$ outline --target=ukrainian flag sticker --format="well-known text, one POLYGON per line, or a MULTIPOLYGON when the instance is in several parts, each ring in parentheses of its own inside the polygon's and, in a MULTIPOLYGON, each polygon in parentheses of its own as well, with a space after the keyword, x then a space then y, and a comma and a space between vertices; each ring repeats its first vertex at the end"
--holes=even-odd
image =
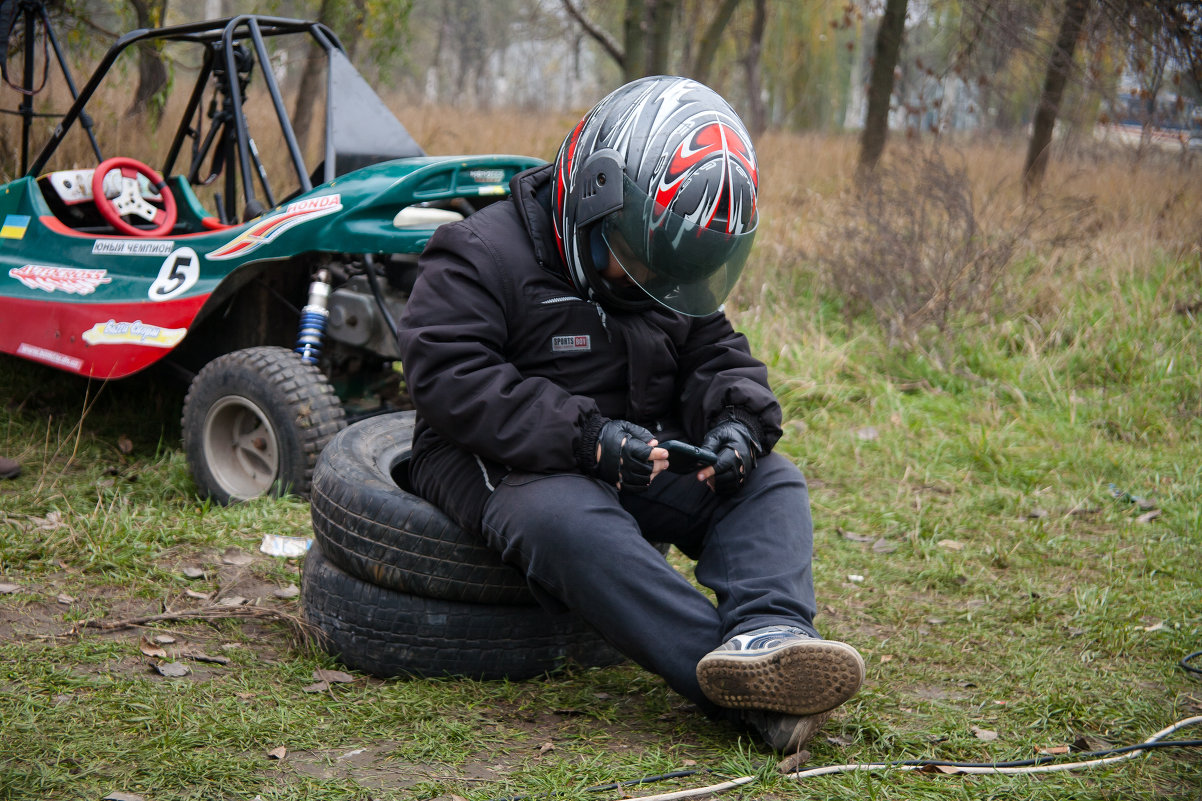
POLYGON ((31 217, 27 215, 20 215, 10 214, 5 217, 2 227, 0 225, 0 238, 17 239, 22 239, 26 232, 31 217))

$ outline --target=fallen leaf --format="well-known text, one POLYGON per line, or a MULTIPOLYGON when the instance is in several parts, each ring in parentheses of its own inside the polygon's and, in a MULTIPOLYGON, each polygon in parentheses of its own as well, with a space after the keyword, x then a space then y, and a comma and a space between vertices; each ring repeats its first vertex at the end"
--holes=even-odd
POLYGON ((873 543, 872 550, 877 553, 890 553, 897 550, 900 546, 900 543, 892 542, 883 537, 878 539, 873 543))
POLYGON ((69 605, 75 602, 77 599, 65 593, 61 593, 56 596, 56 601, 60 604, 65 605, 69 605))
POLYGON ((165 634, 157 634, 151 640, 153 643, 162 645, 175 643, 176 639, 172 636, 165 634))
POLYGON ((956 774, 962 771, 959 767, 948 765, 936 765, 935 768, 938 772, 946 774, 956 774))
POLYGON ((201 568, 193 566, 186 566, 180 569, 183 576, 190 579, 195 579, 204 578, 206 575, 206 571, 201 568))
POLYGON ((1160 517, 1163 512, 1159 509, 1154 509, 1136 517, 1134 522, 1141 523, 1147 523, 1160 517))
POLYGON ((354 757, 367 751, 367 748, 358 748, 352 750, 337 757, 335 761, 340 761, 354 757))
POLYGON ((123 435, 118 437, 117 443, 119 451, 124 454, 128 454, 132 453, 134 445, 128 436, 123 435))
POLYGON ((872 535, 862 535, 836 527, 836 531, 844 538, 856 542, 869 542, 873 540, 872 535))
POLYGON ((997 740, 999 736, 996 731, 985 729, 974 725, 970 727, 970 731, 979 739, 983 741, 992 741, 997 740))
POLYGON ((698 764, 696 760, 690 759, 686 759, 682 761, 682 766, 687 767, 692 767, 698 764))
POLYGON ((234 546, 230 546, 222 555, 222 563, 234 566, 244 566, 250 564, 255 559, 252 555, 234 546))
POLYGON ((160 658, 166 658, 167 654, 166 650, 150 642, 143 640, 140 645, 140 649, 143 654, 151 657, 160 658))
POLYGON ((211 599, 213 593, 206 593, 197 591, 190 589, 185 589, 185 596, 195 599, 207 601, 211 599))
POLYGON ((299 596, 300 592, 299 588, 295 584, 291 584, 286 587, 278 588, 273 592, 274 597, 282 599, 291 599, 299 596))
POLYGON ((1164 621, 1159 622, 1149 626, 1142 627, 1142 630, 1146 632, 1153 632, 1170 630, 1164 621))
POLYGON ((216 603, 217 606, 222 607, 236 607, 248 603, 247 599, 241 596, 233 595, 219 599, 216 603))
POLYGON ((16 584, 6 583, 0 583, 0 594, 10 594, 15 593, 21 590, 21 586, 16 584))
POLYGON ((539 746, 539 754, 540 756, 550 751, 554 750, 554 745, 551 741, 547 741, 539 746))
POLYGON ((329 683, 325 681, 320 681, 302 688, 302 692, 309 693, 315 693, 328 691, 330 687, 329 683))
POLYGON ((878 659, 882 663, 887 663, 891 662, 894 658, 892 654, 884 654, 878 659))
POLYGON ((229 664, 231 660, 227 657, 223 656, 212 656, 208 655, 203 652, 181 652, 180 657, 202 662, 213 663, 224 665, 229 664))
POLYGON ((848 737, 841 735, 829 736, 825 738, 827 742, 833 745, 841 747, 846 747, 851 746, 854 742, 854 740, 848 737))
POLYGON ((961 551, 964 547, 964 543, 950 539, 945 539, 938 541, 937 546, 954 551, 961 551))
POLYGON ((185 665, 178 662, 169 662, 155 665, 155 670, 162 675, 166 677, 182 677, 187 675, 192 671, 185 665))
POLYGON ((144 797, 140 795, 117 791, 103 797, 103 801, 144 801, 144 797))
POLYGON ((1044 747, 1037 747, 1036 749, 1037 753, 1048 755, 1061 755, 1069 753, 1071 749, 1069 745, 1060 745, 1062 746, 1044 747))
POLYGON ((803 749, 779 762, 776 769, 782 774, 789 774, 797 772, 800 766, 808 762, 811 757, 811 753, 807 750, 803 749))
POLYGON ((313 678, 318 681, 326 681, 332 683, 352 683, 356 679, 352 676, 344 671, 319 669, 313 671, 313 678))
POLYGON ((288 752, 285 746, 280 746, 267 752, 268 759, 283 760, 288 752))

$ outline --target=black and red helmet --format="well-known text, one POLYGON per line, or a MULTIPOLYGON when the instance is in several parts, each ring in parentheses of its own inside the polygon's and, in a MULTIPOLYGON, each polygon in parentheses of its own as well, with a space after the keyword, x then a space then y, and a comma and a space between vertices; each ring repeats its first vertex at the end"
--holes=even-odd
POLYGON ((636 80, 612 92, 587 113, 561 146, 554 165, 553 214, 557 242, 576 288, 605 305, 624 310, 641 310, 658 303, 680 313, 699 317, 719 309, 742 270, 757 229, 757 164, 749 133, 729 104, 710 88, 683 77, 653 76, 636 80), (621 287, 607 281, 599 272, 608 266, 611 253, 636 286, 621 287))

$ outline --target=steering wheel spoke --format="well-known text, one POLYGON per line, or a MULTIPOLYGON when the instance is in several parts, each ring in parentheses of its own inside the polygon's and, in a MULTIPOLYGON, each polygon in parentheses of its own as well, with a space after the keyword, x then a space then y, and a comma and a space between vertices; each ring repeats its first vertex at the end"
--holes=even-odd
POLYGON ((169 233, 177 221, 177 209, 174 197, 159 174, 148 166, 132 158, 118 157, 104 160, 94 172, 92 182, 93 200, 102 217, 120 233, 132 236, 162 236, 169 233), (120 170, 119 193, 115 198, 108 198, 104 190, 105 177, 115 170, 120 170), (162 204, 161 208, 153 204, 142 195, 138 175, 144 176, 158 194, 162 204), (126 221, 125 217, 138 218, 152 224, 151 228, 140 228, 126 221))

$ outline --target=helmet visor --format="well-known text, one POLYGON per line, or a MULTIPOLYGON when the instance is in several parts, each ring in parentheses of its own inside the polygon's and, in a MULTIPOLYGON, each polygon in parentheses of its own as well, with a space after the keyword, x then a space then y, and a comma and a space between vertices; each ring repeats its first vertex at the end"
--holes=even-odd
POLYGON ((657 204, 628 177, 624 175, 624 201, 621 209, 603 218, 602 235, 606 244, 628 277, 640 288, 658 302, 672 310, 690 316, 703 316, 719 309, 741 273, 753 243, 758 218, 754 209, 750 210, 750 223, 730 222, 722 215, 707 214, 706 204, 701 204, 696 215, 682 216, 657 204))

